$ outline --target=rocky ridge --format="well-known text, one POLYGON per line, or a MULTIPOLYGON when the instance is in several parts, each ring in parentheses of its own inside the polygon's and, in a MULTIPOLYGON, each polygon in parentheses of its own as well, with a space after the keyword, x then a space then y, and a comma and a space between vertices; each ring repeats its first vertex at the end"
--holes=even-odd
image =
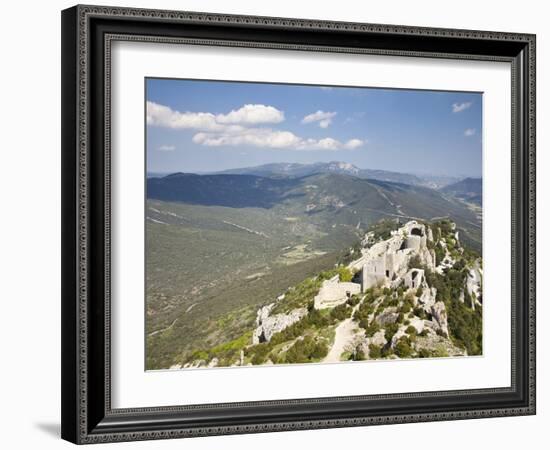
POLYGON ((404 224, 386 220, 385 229, 376 228, 366 234, 359 248, 352 250, 348 262, 289 289, 275 301, 258 309, 255 328, 246 344, 225 353, 205 352, 209 356, 185 362, 188 367, 212 367, 218 365, 247 365, 316 362, 333 362, 336 351, 339 360, 463 356, 481 353, 482 270, 480 256, 462 246, 454 223, 445 220, 432 224, 410 221, 404 224))

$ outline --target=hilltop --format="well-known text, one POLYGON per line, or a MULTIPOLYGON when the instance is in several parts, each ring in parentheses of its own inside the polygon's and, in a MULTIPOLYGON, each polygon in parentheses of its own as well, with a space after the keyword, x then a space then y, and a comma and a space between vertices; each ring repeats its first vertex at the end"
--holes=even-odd
POLYGON ((392 358, 415 358, 478 355, 482 354, 482 263, 479 254, 462 246, 455 222, 444 220, 431 222, 384 220, 372 226, 357 245, 349 249, 333 269, 324 270, 288 288, 273 300, 259 307, 256 313, 255 326, 233 340, 200 350, 174 363, 171 368, 230 366, 319 362, 392 358))

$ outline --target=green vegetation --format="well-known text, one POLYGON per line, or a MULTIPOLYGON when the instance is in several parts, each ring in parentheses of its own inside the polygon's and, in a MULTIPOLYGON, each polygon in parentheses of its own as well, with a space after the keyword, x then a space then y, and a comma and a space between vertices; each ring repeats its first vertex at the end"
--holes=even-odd
POLYGON ((443 275, 427 271, 425 273, 428 284, 437 289, 437 300, 444 302, 447 311, 450 336, 454 343, 460 347, 466 349, 469 355, 478 355, 482 354, 482 309, 479 305, 474 311, 464 303, 458 301, 460 294, 464 288, 464 282, 467 275, 467 269, 459 270, 451 268, 443 275))
POLYGON ((340 321, 351 316, 352 308, 345 303, 330 310, 317 310, 312 307, 308 308, 308 314, 298 321, 272 336, 269 342, 249 346, 244 349, 246 358, 254 364, 262 364, 269 359, 274 363, 309 362, 319 360, 325 357, 328 352, 328 343, 333 337, 332 327, 340 321), (286 351, 282 350, 283 343, 285 345, 294 342, 286 351))
POLYGON ((285 363, 304 363, 318 361, 323 358, 328 354, 328 347, 326 341, 317 341, 310 336, 306 336, 302 339, 298 339, 290 349, 286 352, 285 359, 285 363))
POLYGON ((346 303, 344 303, 333 308, 330 312, 330 317, 333 321, 340 321, 348 318, 351 317, 352 312, 353 308, 351 307, 346 303))
POLYGON ((410 342, 409 338, 405 336, 404 336, 399 339, 395 345, 395 347, 394 351, 397 356, 401 358, 408 358, 412 356, 413 352, 410 342))
POLYGON ((367 327, 363 327, 365 330, 365 336, 367 337, 371 337, 375 335, 379 330, 380 332, 380 327, 378 323, 377 322, 373 320, 371 324, 366 326, 367 327))
MULTIPOLYGON (((246 360, 284 362, 286 350, 281 349, 302 335, 321 336, 321 330, 333 330, 334 325, 348 317, 361 300, 361 296, 352 296, 347 303, 328 311, 312 311, 312 303, 324 280, 338 275, 341 281, 351 281, 354 274, 344 266, 360 254, 363 231, 357 223, 369 224, 377 239, 386 239, 401 225, 395 219, 384 219, 385 211, 395 213, 379 190, 404 208, 406 213, 426 217, 433 217, 451 212, 461 231, 466 229, 470 240, 479 242, 479 231, 467 224, 476 221, 475 215, 462 206, 451 202, 424 188, 394 188, 390 183, 378 182, 375 187, 371 182, 321 176, 311 178, 306 182, 317 187, 313 190, 299 184, 288 198, 282 196, 271 208, 211 206, 147 200, 147 223, 146 270, 146 369, 157 369, 194 360, 210 360, 217 357, 221 366, 235 363, 244 349, 246 360), (249 347, 258 307, 274 301, 283 292, 286 298, 277 303, 272 313, 285 313, 300 307, 308 308, 308 316, 266 346, 249 347), (353 208, 338 208, 329 201, 332 195, 345 204, 354 204, 353 208), (311 203, 316 205, 313 211, 306 210, 311 203)), ((453 280, 441 298, 447 307, 451 337, 456 344, 465 347, 469 354, 479 354, 481 350, 481 308, 471 311, 472 299, 465 294, 465 304, 449 304, 456 294, 453 280)), ((381 329, 375 321, 369 325, 368 317, 377 312, 376 301, 383 294, 382 307, 397 307, 399 322, 408 325, 411 312, 429 320, 429 315, 413 306, 400 288, 368 293, 353 317, 370 337, 381 329)), ((450 221, 440 221, 434 228, 434 234, 443 238, 454 256, 458 249, 450 221)), ((466 249, 453 271, 460 274, 479 256, 474 250, 466 249)), ((310 351, 300 351, 300 344, 295 351, 297 358, 315 358, 310 351)), ((444 252, 440 245, 434 245, 435 253, 444 252)), ((384 357, 392 353, 386 349, 384 357)))
POLYGON ((417 334, 417 331, 415 327, 413 326, 408 326, 405 331, 409 336, 409 337, 418 335, 417 334))
POLYGON ((436 348, 432 350, 424 348, 421 348, 418 353, 418 357, 423 358, 444 357, 448 357, 449 355, 446 349, 441 345, 440 345, 436 347, 436 348))
POLYGON ((374 312, 376 308, 374 304, 375 296, 375 291, 372 289, 368 289, 366 293, 363 301, 355 312, 353 317, 355 321, 357 321, 360 327, 365 329, 368 336, 372 336, 380 328, 377 328, 378 325, 374 321, 369 327, 369 316, 374 312))
POLYGON ((285 313, 297 308, 306 306, 311 302, 318 293, 321 287, 324 277, 320 276, 319 277, 309 278, 289 289, 285 294, 284 302, 279 302, 272 311, 272 314, 285 313))
POLYGON ((353 278, 353 274, 350 269, 344 266, 339 266, 336 270, 339 276, 339 280, 342 282, 351 282, 353 278))
POLYGON ((370 344, 369 347, 369 358, 372 359, 378 359, 382 357, 382 353, 381 348, 380 346, 374 344, 370 344))
POLYGON ((368 228, 368 232, 372 232, 374 236, 374 241, 385 240, 391 237, 391 232, 397 230, 401 225, 399 220, 393 219, 384 219, 373 224, 368 228))
POLYGON ((411 257, 408 264, 408 268, 409 270, 414 269, 422 269, 423 267, 419 256, 418 255, 414 255, 412 258, 411 257))
POLYGON ((392 340, 393 337, 397 332, 399 328, 399 324, 397 323, 392 323, 385 325, 385 338, 388 342, 392 340))
POLYGON ((381 352, 381 357, 384 358, 388 358, 395 354, 394 353, 393 349, 389 345, 385 345, 387 346, 382 347, 381 352))
POLYGON ((206 361, 212 360, 214 358, 218 358, 218 365, 228 366, 233 364, 240 359, 240 353, 250 342, 252 335, 252 331, 248 331, 239 337, 231 341, 216 346, 208 350, 198 350, 194 352, 189 359, 191 361, 199 360, 206 361))
POLYGON ((324 280, 329 280, 338 274, 340 281, 351 281, 353 274, 347 267, 340 266, 334 269, 323 271, 316 276, 307 279, 286 291, 284 301, 278 302, 272 311, 272 314, 285 313, 297 308, 308 306, 313 300, 318 293, 324 280))
POLYGON ((357 361, 362 361, 367 359, 367 358, 362 346, 360 345, 358 345, 355 349, 352 355, 352 360, 357 361))
POLYGON ((361 297, 358 295, 354 294, 347 300, 347 304, 352 307, 357 305, 361 300, 361 297))

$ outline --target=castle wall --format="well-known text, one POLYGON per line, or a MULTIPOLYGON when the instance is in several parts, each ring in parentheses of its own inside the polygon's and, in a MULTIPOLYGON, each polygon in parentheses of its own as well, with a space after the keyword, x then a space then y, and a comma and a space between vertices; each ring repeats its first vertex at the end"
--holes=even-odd
POLYGON ((420 269, 412 269, 406 273, 403 279, 405 284, 409 288, 413 288, 415 289, 421 286, 421 285, 424 280, 424 270, 420 269))
POLYGON ((318 294, 314 299, 314 305, 315 309, 331 308, 338 305, 347 302, 348 296, 360 294, 361 290, 361 284, 349 282, 342 282, 331 280, 325 280, 318 294))
MULTIPOLYGON (((363 256, 349 265, 349 267, 360 272, 361 280, 361 288, 363 292, 371 287, 389 285, 396 275, 402 274, 406 271, 411 254, 417 253, 428 267, 434 266, 434 252, 427 249, 427 240, 433 237, 428 235, 426 226, 416 221, 411 221, 406 224, 388 240, 376 243, 369 248, 363 251, 363 256)), ((408 283, 412 286, 418 286, 423 282, 409 279, 408 283)))
POLYGON ((425 236, 424 236, 411 235, 407 237, 406 244, 407 248, 417 251, 423 246, 423 243, 425 246, 425 236))
POLYGON ((384 284, 388 280, 385 276, 380 274, 368 273, 363 273, 361 287, 363 293, 369 288, 379 286, 384 284))

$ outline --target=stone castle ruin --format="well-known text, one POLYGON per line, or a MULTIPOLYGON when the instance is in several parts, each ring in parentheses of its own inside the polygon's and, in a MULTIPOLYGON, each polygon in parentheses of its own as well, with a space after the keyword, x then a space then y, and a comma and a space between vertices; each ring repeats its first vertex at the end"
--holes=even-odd
POLYGON ((398 230, 394 231, 388 240, 376 243, 369 247, 362 250, 362 256, 347 266, 355 273, 354 282, 340 282, 338 276, 324 282, 321 289, 313 301, 316 309, 331 308, 347 301, 350 296, 361 293, 372 287, 395 287, 403 282, 407 288, 417 288, 422 286, 424 282, 424 271, 420 269, 414 269, 408 270, 409 261, 414 256, 418 256, 421 262, 431 269, 435 269, 435 253, 427 248, 427 240, 434 240, 430 229, 415 221, 410 221, 398 230))
MULTIPOLYGON (((363 338, 363 347, 368 354, 370 344, 394 347, 400 339, 408 333, 408 328, 413 327, 418 334, 424 332, 424 346, 438 346, 444 341, 448 352, 453 355, 465 353, 446 340, 449 335, 447 312, 443 301, 437 299, 437 288, 429 286, 426 280, 424 268, 433 272, 442 272, 447 265, 455 263, 443 239, 435 243, 431 227, 413 220, 392 231, 389 238, 376 241, 374 233, 367 233, 362 243, 361 254, 346 267, 353 273, 352 281, 341 281, 339 274, 323 282, 313 302, 313 307, 317 310, 331 309, 346 303, 353 296, 361 297, 357 306, 364 300, 366 291, 372 288, 389 288, 393 299, 397 299, 397 289, 402 288, 415 309, 422 312, 409 313, 405 323, 401 323, 390 342, 386 342, 384 330, 380 330, 372 336, 363 338), (436 267, 435 245, 440 246, 445 252, 445 256, 436 267)), ((309 313, 306 307, 297 308, 287 313, 272 314, 276 302, 258 309, 256 324, 251 343, 256 344, 270 341, 273 335, 300 320, 309 313)), ((469 292, 473 309, 481 306, 481 289, 482 267, 477 260, 469 272, 460 301, 464 302, 464 292, 469 292)), ((398 307, 390 305, 382 307, 372 319, 382 327, 396 323, 399 316, 398 307)), ((386 294, 377 299, 377 306, 386 294)), ((458 242, 458 232, 454 237, 458 242)))
MULTIPOLYGON (((329 279, 313 277, 317 291, 307 290, 305 294, 286 303, 286 292, 275 301, 258 309, 255 327, 252 331, 251 345, 268 344, 259 348, 271 352, 262 363, 269 364, 286 363, 289 350, 307 337, 318 343, 330 343, 331 347, 321 362, 335 362, 349 358, 349 352, 362 352, 362 359, 396 358, 467 355, 467 348, 456 344, 451 338, 446 299, 438 298, 437 283, 427 283, 427 273, 446 274, 446 269, 461 261, 465 284, 456 300, 475 310, 483 307, 482 286, 483 270, 481 258, 471 259, 464 258, 454 223, 443 235, 441 227, 435 228, 438 237, 435 242, 431 226, 412 220, 382 238, 371 232, 366 234, 356 258, 347 265, 347 270, 334 271, 345 275, 346 281, 341 280, 338 274, 329 279), (307 319, 274 342, 274 335, 303 320, 307 319), (326 324, 335 332, 331 339, 322 329, 326 324), (333 309, 346 303, 344 308, 333 309), (439 256, 436 265, 436 248, 439 256), (349 271, 353 275, 349 282, 349 271), (323 318, 330 321, 319 322, 323 318)), ((258 364, 252 360, 245 360, 245 352, 241 350, 240 359, 233 365, 258 364)), ((189 363, 211 367, 219 363, 216 357, 209 362, 201 361, 189 363)))
POLYGON ((344 302, 353 295, 360 294, 362 291, 361 284, 352 282, 341 282, 339 279, 339 274, 334 277, 324 281, 318 294, 314 299, 314 307, 317 309, 332 308, 344 302))

